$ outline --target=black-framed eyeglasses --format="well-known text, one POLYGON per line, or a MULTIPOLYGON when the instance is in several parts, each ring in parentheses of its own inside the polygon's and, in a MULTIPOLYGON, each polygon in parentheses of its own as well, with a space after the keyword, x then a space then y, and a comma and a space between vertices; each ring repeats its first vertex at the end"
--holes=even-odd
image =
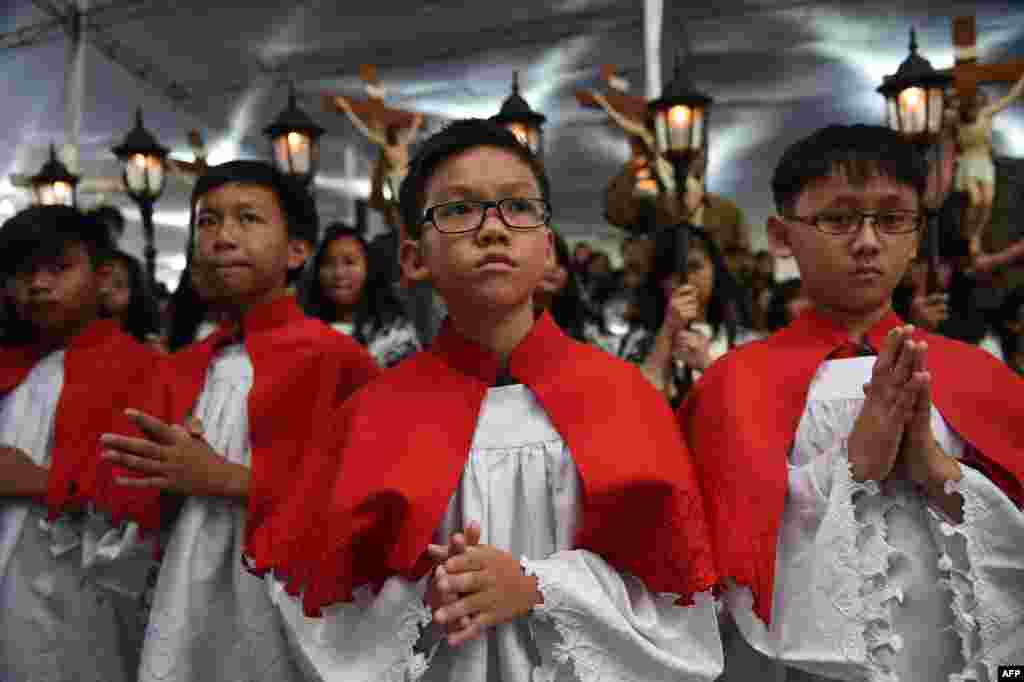
POLYGON ((455 234, 475 231, 482 227, 489 209, 495 207, 503 224, 512 229, 521 230, 535 229, 547 224, 551 216, 551 207, 549 202, 543 199, 510 197, 495 201, 457 200, 440 204, 428 208, 424 213, 423 224, 432 223, 438 231, 447 234, 455 234))
POLYGON ((872 218, 877 229, 882 233, 894 235, 911 233, 916 231, 921 227, 923 215, 916 211, 893 211, 875 212, 853 211, 834 211, 808 217, 796 216, 786 216, 787 219, 809 225, 825 233, 833 235, 850 235, 859 232, 867 218, 872 218))

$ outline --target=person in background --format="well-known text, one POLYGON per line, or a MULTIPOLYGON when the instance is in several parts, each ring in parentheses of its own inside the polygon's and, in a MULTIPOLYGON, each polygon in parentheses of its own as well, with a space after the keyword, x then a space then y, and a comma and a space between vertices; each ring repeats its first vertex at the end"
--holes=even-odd
POLYGON ((579 241, 573 247, 571 263, 573 271, 581 276, 585 271, 586 265, 593 254, 593 250, 589 243, 585 241, 579 241))
POLYGON ((655 238, 655 261, 651 278, 654 318, 648 321, 648 328, 656 330, 649 350, 641 366, 644 374, 674 405, 682 400, 692 381, 706 371, 710 365, 731 349, 757 338, 750 326, 750 317, 742 291, 725 265, 716 244, 702 228, 688 225, 659 231, 655 238), (678 228, 690 231, 688 258, 685 273, 681 272, 675 232, 678 228))
POLYGON ((769 250, 757 251, 754 257, 754 264, 752 276, 751 289, 748 297, 751 305, 751 316, 753 328, 760 331, 766 329, 765 314, 775 283, 775 259, 769 250))
POLYGON ((803 293, 801 280, 797 278, 791 278, 778 283, 772 288, 764 319, 766 331, 775 332, 787 326, 801 315, 812 305, 810 299, 803 293))
POLYGON ((1000 312, 998 328, 1004 356, 1008 365, 1019 374, 1024 374, 1024 286, 1011 291, 1004 301, 1000 312))
POLYGON ((607 253, 596 249, 592 253, 585 266, 582 275, 582 281, 589 300, 594 300, 595 295, 607 291, 614 280, 614 273, 611 260, 607 253))
POLYGON ((594 311, 582 292, 578 277, 571 269, 570 256, 567 244, 563 237, 552 228, 554 239, 554 257, 547 270, 539 288, 534 297, 534 303, 539 313, 546 309, 565 334, 576 340, 593 344, 613 354, 615 344, 604 324, 603 318, 594 311))
POLYGON ((406 316, 390 282, 383 264, 370 258, 366 241, 356 229, 340 222, 329 225, 313 259, 304 296, 304 308, 307 314, 322 320, 338 331, 350 336, 366 348, 381 367, 392 367, 422 348, 415 326, 406 316))
POLYGON ((99 290, 102 316, 119 320, 123 330, 140 342, 151 344, 161 349, 161 321, 156 299, 144 270, 137 259, 122 251, 114 251, 105 257, 100 269, 101 283, 99 290))

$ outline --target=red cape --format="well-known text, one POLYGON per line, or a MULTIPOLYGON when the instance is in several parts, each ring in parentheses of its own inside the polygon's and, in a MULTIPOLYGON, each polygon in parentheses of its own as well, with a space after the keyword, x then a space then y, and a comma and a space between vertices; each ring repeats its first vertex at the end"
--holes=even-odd
MULTIPOLYGON (((164 419, 170 414, 170 395, 165 382, 164 361, 159 354, 122 332, 114 320, 95 321, 65 347, 63 387, 56 407, 53 452, 49 471, 47 502, 51 518, 63 511, 92 502, 98 509, 111 513, 117 523, 126 518, 135 521, 147 532, 158 528, 160 521, 159 492, 116 485, 113 479, 139 475, 101 460, 100 436, 104 433, 124 433, 136 436, 142 435, 124 413, 127 408, 141 409, 164 419)), ((46 353, 30 346, 0 349, 0 397, 19 386, 46 353)))
MULTIPOLYGON (((311 529, 305 557, 284 564, 293 594, 303 588, 306 612, 315 616, 324 605, 352 599, 353 587, 369 584, 378 589, 389 576, 421 577, 431 566, 424 553, 442 519, 464 470, 482 403, 499 370, 499 358, 458 334, 447 321, 430 351, 417 354, 357 393, 341 410, 333 428, 340 433, 321 455, 325 462, 332 452, 342 447, 341 466, 335 479, 319 472, 306 482, 333 485, 327 510, 318 517, 313 509, 293 505, 291 523, 311 529)), ((597 553, 618 569, 636 574, 652 591, 680 593, 685 601, 716 582, 703 507, 690 459, 666 402, 633 366, 565 336, 546 312, 509 357, 509 373, 533 392, 570 449, 583 484, 583 521, 574 545, 597 553)), ((322 498, 308 486, 302 496, 323 509, 322 498)))
MULTIPOLYGON (((242 322, 242 338, 254 370, 254 381, 247 400, 250 443, 252 448, 245 546, 254 571, 262 572, 271 566, 270 551, 290 533, 282 533, 272 521, 272 511, 292 487, 297 474, 333 410, 357 388, 379 374, 380 370, 366 351, 349 337, 339 334, 318 319, 307 317, 290 295, 256 307, 247 312, 242 322)), ((204 386, 209 365, 220 348, 237 338, 236 330, 223 327, 206 339, 170 356, 170 363, 178 378, 173 404, 176 423, 181 423, 194 407, 204 386)))
MULTIPOLYGON (((787 490, 787 463, 812 380, 819 366, 833 351, 849 342, 848 331, 812 310, 769 338, 734 350, 715 363, 693 389, 677 415, 694 458, 707 505, 720 575, 752 587, 755 613, 769 624, 778 536, 787 490)), ((1024 503, 1024 382, 996 359, 980 349, 943 337, 916 331, 914 338, 928 342, 927 364, 933 378, 933 403, 952 428, 971 446, 962 461, 982 471, 1019 504, 1024 503)), ((893 313, 870 329, 866 337, 873 348, 882 349, 887 332, 904 323, 893 313)))

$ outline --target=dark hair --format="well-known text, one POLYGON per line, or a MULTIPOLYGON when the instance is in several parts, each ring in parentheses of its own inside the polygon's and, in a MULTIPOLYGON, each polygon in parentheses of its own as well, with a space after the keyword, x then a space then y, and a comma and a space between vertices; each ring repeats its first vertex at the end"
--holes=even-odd
POLYGON ((355 240, 360 246, 367 263, 367 276, 354 311, 354 339, 363 344, 368 343, 364 333, 367 323, 372 334, 404 317, 404 310, 392 287, 388 271, 380 259, 372 257, 367 243, 360 230, 337 221, 329 226, 314 256, 312 266, 307 272, 303 299, 303 306, 307 314, 329 323, 336 320, 334 304, 325 297, 319 277, 319 272, 331 244, 335 241, 347 238, 355 240))
POLYGON ((537 179, 541 192, 541 198, 550 201, 550 186, 543 164, 515 135, 497 123, 482 119, 461 119, 453 122, 424 142, 410 163, 408 174, 402 184, 399 195, 399 204, 402 220, 410 238, 417 239, 421 237, 426 185, 440 164, 470 149, 478 147, 493 147, 507 150, 513 153, 529 167, 537 179))
MULTIPOLYGON (((205 194, 224 185, 234 183, 266 187, 274 192, 277 197, 286 221, 287 236, 291 239, 305 241, 312 246, 316 244, 319 231, 319 217, 315 201, 308 189, 295 179, 282 173, 268 163, 248 160, 235 160, 211 167, 198 180, 193 190, 190 203, 190 251, 192 246, 191 239, 195 226, 197 201, 205 194)), ((290 284, 301 275, 302 268, 296 268, 288 273, 287 279, 290 284)))
POLYGON ((710 261, 714 272, 712 290, 705 313, 707 322, 716 336, 724 327, 729 346, 734 345, 740 327, 749 327, 751 316, 744 292, 726 266, 720 250, 708 232, 689 223, 661 229, 655 235, 655 254, 654 265, 646 287, 649 304, 641 313, 647 320, 646 325, 653 332, 661 328, 664 321, 665 309, 668 302, 661 284, 664 280, 677 272, 679 265, 678 243, 675 230, 686 229, 690 234, 690 249, 698 249, 704 252, 710 261))
MULTIPOLYGON (((13 276, 24 266, 59 258, 66 248, 73 244, 80 244, 85 248, 93 268, 97 267, 111 248, 108 230, 99 221, 72 208, 61 206, 39 206, 25 209, 8 219, 0 229, 0 280, 4 281, 13 276)), ((19 345, 32 342, 34 332, 27 323, 19 318, 13 301, 5 293, 3 300, 5 310, 0 345, 19 345)))
POLYGON ((168 348, 172 353, 194 342, 200 325, 205 318, 209 310, 208 304, 202 299, 192 283, 191 266, 187 266, 182 274, 177 287, 171 296, 168 305, 168 315, 169 319, 167 338, 168 348))
POLYGON ((786 326, 792 321, 789 317, 787 305, 801 295, 802 283, 799 278, 791 278, 776 284, 772 289, 770 298, 765 311, 765 325, 769 331, 776 331, 786 326))
POLYGON ((587 323, 593 324, 600 330, 605 331, 604 319, 594 311, 584 296, 578 276, 571 267, 569 248, 566 241, 556 230, 552 229, 554 240, 557 263, 567 271, 567 279, 564 288, 555 294, 549 309, 551 316, 562 330, 569 336, 579 341, 588 341, 585 337, 585 328, 587 323))
POLYGON ((57 258, 69 244, 81 244, 86 249, 93 267, 97 267, 112 247, 108 232, 103 224, 73 208, 61 206, 39 206, 25 209, 8 219, 0 229, 0 276, 7 277, 12 276, 23 266, 44 260, 57 258))
POLYGON ((104 205, 91 210, 90 215, 98 220, 105 225, 110 232, 111 241, 115 242, 122 236, 125 230, 125 220, 121 211, 114 206, 104 205))
POLYGON ((790 146, 783 155, 775 170, 771 184, 776 207, 780 214, 791 214, 800 195, 811 183, 826 178, 841 169, 853 180, 859 182, 878 174, 914 188, 920 198, 925 192, 927 168, 923 155, 913 144, 905 140, 897 133, 885 127, 859 124, 850 126, 838 125, 827 126, 790 146))
POLYGON ((122 265, 128 274, 130 290, 128 307, 121 317, 123 330, 141 342, 145 342, 149 335, 161 333, 160 315, 156 299, 144 270, 138 259, 122 251, 112 251, 104 261, 105 264, 116 262, 122 265))

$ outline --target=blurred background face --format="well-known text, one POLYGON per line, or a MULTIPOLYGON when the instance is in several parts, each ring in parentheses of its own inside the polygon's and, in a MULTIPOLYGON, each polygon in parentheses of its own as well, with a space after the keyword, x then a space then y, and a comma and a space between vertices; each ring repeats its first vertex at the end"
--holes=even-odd
POLYGON ((15 273, 8 283, 8 294, 13 302, 19 318, 29 324, 48 341, 66 341, 94 318, 98 311, 98 278, 86 247, 80 243, 70 243, 55 257, 42 258, 35 262, 26 264, 15 273))
MULTIPOLYGON (((917 251, 919 233, 891 235, 879 232, 872 221, 853 235, 833 235, 824 233, 809 225, 791 220, 782 220, 793 254, 797 261, 805 294, 818 305, 851 314, 868 314, 890 304, 892 292, 904 276, 917 251)), ((862 184, 851 184, 844 171, 838 170, 830 176, 810 184, 796 201, 795 212, 797 216, 810 217, 825 213, 860 211, 872 212, 890 210, 919 211, 919 198, 913 187, 901 184, 885 176, 873 175, 862 184)))
POLYGON ((602 277, 611 274, 612 268, 610 259, 606 254, 598 252, 592 256, 587 266, 588 275, 592 277, 602 277))
MULTIPOLYGON (((688 270, 685 283, 693 286, 697 289, 698 304, 702 310, 706 310, 714 288, 714 266, 712 261, 705 251, 693 240, 688 255, 688 270)), ((670 298, 675 290, 684 284, 684 276, 680 273, 675 273, 662 281, 662 289, 666 299, 670 298)))
POLYGON ((108 317, 120 317, 127 311, 131 299, 132 291, 131 278, 127 268, 123 262, 117 259, 108 260, 98 271, 100 281, 99 296, 102 314, 108 317))
POLYGON ((285 289, 290 255, 286 219, 277 196, 270 188, 257 185, 231 183, 216 187, 199 198, 195 208, 196 222, 193 261, 203 281, 205 298, 213 302, 220 301, 236 305, 247 305, 267 300, 285 289))
MULTIPOLYGON (((553 235, 546 226, 525 230, 510 229, 502 222, 495 207, 486 213, 483 226, 476 231, 457 234, 442 234, 432 225, 426 226, 419 245, 419 252, 431 280, 452 311, 466 305, 470 307, 506 308, 532 304, 532 295, 541 285, 553 256, 553 235), (484 263, 486 256, 504 256, 510 263, 484 263)), ((495 147, 474 147, 450 158, 438 166, 425 186, 425 208, 448 202, 463 200, 493 201, 508 198, 542 198, 540 186, 530 167, 511 151, 495 147)))
POLYGON ((645 239, 638 239, 624 243, 622 251, 623 263, 623 286, 628 289, 636 289, 642 286, 653 268, 654 262, 654 246, 653 241, 645 239))
POLYGON ((325 297, 337 307, 351 307, 358 302, 366 282, 368 270, 368 261, 361 245, 356 238, 342 237, 332 241, 327 247, 318 272, 319 281, 325 297))

